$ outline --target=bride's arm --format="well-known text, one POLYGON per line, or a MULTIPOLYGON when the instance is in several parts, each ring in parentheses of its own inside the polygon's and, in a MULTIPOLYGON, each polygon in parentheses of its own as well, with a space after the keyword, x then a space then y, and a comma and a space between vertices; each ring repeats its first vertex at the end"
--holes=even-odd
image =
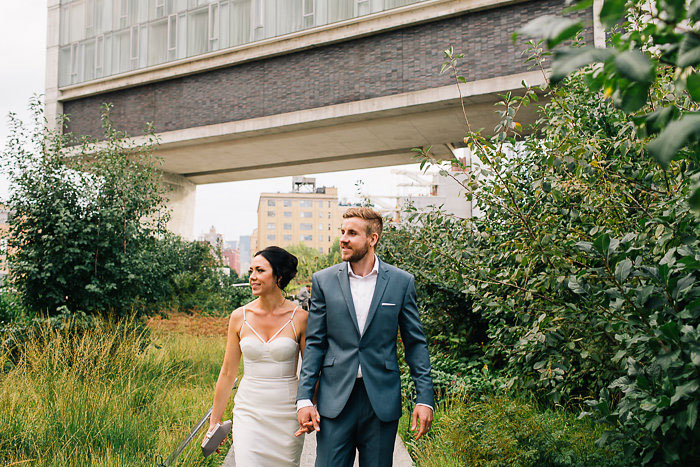
POLYGON ((243 308, 241 307, 233 312, 229 320, 226 349, 223 362, 215 388, 212 413, 211 413, 209 430, 211 430, 216 424, 221 422, 224 410, 229 398, 238 372, 238 368, 241 356, 239 333, 243 318, 243 308))
POLYGON ((298 332, 299 346, 302 359, 303 359, 306 341, 306 330, 308 318, 308 313, 305 309, 300 309, 297 314, 294 318, 294 323, 296 328, 298 332))
MULTIPOLYGON (((304 350, 306 338, 306 327, 308 319, 308 312, 305 311, 301 316, 300 323, 298 327, 300 330, 299 336, 300 340, 300 349, 302 360, 304 355, 304 350)), ((317 381, 315 386, 314 393, 312 400, 313 404, 316 405, 319 381, 317 381)))

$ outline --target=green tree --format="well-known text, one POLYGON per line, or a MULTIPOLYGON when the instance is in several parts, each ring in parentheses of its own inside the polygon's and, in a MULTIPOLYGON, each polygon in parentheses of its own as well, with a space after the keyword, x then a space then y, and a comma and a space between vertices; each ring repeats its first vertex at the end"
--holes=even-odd
POLYGON ((299 262, 297 268, 298 270, 297 275, 293 281, 293 286, 302 285, 310 285, 313 273, 341 262, 339 240, 336 239, 328 254, 323 254, 308 246, 301 243, 286 248, 289 252, 296 256, 299 262))
MULTIPOLYGON (((10 178, 11 192, 8 204, 14 213, 9 241, 11 278, 25 305, 32 311, 53 314, 61 307, 95 313, 123 315, 141 309, 141 304, 157 302, 166 292, 156 244, 164 235, 168 213, 164 207, 165 194, 158 169, 159 161, 153 154, 155 138, 150 130, 144 143, 138 143, 112 127, 109 118, 109 106, 105 106, 103 117, 104 138, 100 141, 87 137, 76 143, 71 135, 47 129, 40 98, 31 101, 33 125, 26 125, 10 114, 10 135, 3 156, 3 166, 10 178)), ((58 126, 63 126, 66 117, 61 117, 58 126)))

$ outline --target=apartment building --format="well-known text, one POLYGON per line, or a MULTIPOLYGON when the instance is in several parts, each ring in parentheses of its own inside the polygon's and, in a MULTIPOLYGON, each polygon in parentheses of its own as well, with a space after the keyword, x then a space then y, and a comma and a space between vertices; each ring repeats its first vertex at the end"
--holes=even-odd
POLYGON ((288 193, 261 193, 259 201, 256 247, 259 251, 272 244, 283 247, 300 244, 306 245, 323 254, 328 254, 334 241, 338 237, 342 220, 342 209, 339 205, 337 187, 316 187, 314 178, 294 177, 293 191, 288 193))

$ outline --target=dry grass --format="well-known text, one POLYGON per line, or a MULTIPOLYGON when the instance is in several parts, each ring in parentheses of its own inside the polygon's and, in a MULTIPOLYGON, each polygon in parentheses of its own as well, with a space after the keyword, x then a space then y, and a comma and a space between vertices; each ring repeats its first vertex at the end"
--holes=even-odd
POLYGON ((150 318, 147 323, 148 327, 157 332, 172 332, 194 336, 205 336, 210 337, 227 336, 228 318, 204 316, 200 314, 188 314, 180 312, 171 313, 165 320, 162 316, 157 316, 150 318))

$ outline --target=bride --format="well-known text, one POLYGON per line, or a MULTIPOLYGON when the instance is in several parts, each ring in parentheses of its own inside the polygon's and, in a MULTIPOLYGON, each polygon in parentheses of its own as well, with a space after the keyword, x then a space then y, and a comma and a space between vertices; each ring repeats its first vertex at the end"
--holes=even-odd
POLYGON ((244 362, 244 374, 234 399, 232 436, 235 461, 237 466, 299 466, 304 437, 294 435, 299 427, 295 404, 298 381, 296 376, 299 351, 303 353, 308 313, 284 298, 283 290, 297 272, 297 258, 282 248, 271 246, 257 253, 252 260, 249 280, 255 300, 234 311, 230 317, 225 355, 215 389, 209 432, 220 422, 237 374, 241 355, 244 362))

